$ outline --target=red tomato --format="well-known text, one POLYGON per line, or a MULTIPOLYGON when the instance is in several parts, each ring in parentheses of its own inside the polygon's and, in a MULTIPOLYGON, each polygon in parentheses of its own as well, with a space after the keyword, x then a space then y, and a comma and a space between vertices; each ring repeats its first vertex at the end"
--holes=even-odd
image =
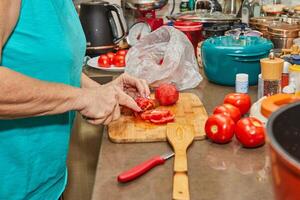
POLYGON ((228 116, 232 118, 235 123, 241 118, 241 114, 239 109, 236 107, 230 104, 222 104, 224 105, 217 106, 214 111, 213 114, 223 114, 228 116))
POLYGON ((231 93, 227 95, 226 96, 224 100, 224 104, 225 103, 231 104, 235 106, 240 110, 241 114, 242 115, 246 114, 249 110, 251 106, 251 99, 249 95, 248 94, 236 93, 231 93))
POLYGON ((117 55, 114 57, 113 64, 117 67, 125 67, 126 63, 125 65, 125 56, 123 55, 117 55))
POLYGON ((110 66, 109 61, 109 57, 108 59, 107 55, 100 55, 98 59, 98 64, 100 67, 104 67, 109 68, 110 66))
POLYGON ((179 98, 179 93, 177 90, 176 86, 172 84, 161 84, 157 89, 156 87, 155 93, 155 97, 158 101, 160 105, 165 106, 172 105, 176 103, 179 98))
POLYGON ((115 54, 120 55, 126 56, 126 55, 128 51, 129 50, 125 50, 124 49, 117 51, 117 53, 115 54))
POLYGON ((153 109, 155 107, 155 103, 154 100, 146 98, 140 97, 139 97, 135 99, 136 102, 139 107, 144 111, 151 109, 153 109))
POLYGON ((239 142, 241 142, 244 147, 252 148, 260 146, 264 144, 265 142, 265 129, 262 122, 257 119, 253 117, 247 117, 249 118, 244 118, 238 121, 236 125, 235 131, 236 137, 237 138, 239 142))
POLYGON ((220 143, 220 144, 227 143, 231 140, 234 135, 235 124, 233 120, 228 116, 221 114, 215 114, 217 115, 213 115, 208 118, 205 124, 205 130, 207 137, 213 141, 213 142, 220 143))
POLYGON ((140 115, 143 120, 148 120, 153 123, 158 124, 164 124, 169 122, 174 121, 175 116, 174 115, 171 111, 165 110, 147 110, 140 115))
POLYGON ((109 64, 112 65, 114 61, 114 59, 116 55, 115 53, 111 52, 110 52, 106 54, 108 56, 109 60, 109 64))

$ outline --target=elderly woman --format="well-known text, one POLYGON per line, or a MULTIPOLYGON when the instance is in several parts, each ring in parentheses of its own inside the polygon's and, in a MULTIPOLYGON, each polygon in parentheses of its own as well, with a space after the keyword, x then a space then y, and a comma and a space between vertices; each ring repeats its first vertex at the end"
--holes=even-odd
POLYGON ((91 124, 107 124, 120 116, 120 105, 126 106, 136 111, 141 110, 132 98, 127 94, 126 90, 134 91, 140 95, 149 96, 149 88, 145 82, 124 74, 114 81, 106 85, 99 85, 84 75, 81 70, 83 57, 85 52, 85 38, 77 15, 71 0, 0 0, 0 40, 1 44, 0 93, 0 199, 9 200, 30 199, 57 200, 65 189, 67 179, 66 160, 71 130, 75 111, 86 117, 91 124))

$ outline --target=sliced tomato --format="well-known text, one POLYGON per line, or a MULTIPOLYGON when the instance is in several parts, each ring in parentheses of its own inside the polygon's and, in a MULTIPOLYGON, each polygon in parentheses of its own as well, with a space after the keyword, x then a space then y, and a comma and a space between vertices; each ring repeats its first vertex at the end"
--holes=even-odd
POLYGON ((157 120, 155 119, 150 119, 150 122, 157 124, 165 124, 169 122, 173 122, 175 118, 174 114, 171 114, 171 115, 163 117, 162 118, 157 120))
POLYGON ((151 116, 151 112, 153 111, 150 110, 148 110, 140 114, 140 117, 144 120, 150 120, 151 116))
POLYGON ((154 100, 147 98, 141 97, 139 97, 135 99, 136 102, 139 107, 144 111, 152 109, 155 107, 155 103, 154 100))
POLYGON ((140 116, 143 120, 153 122, 151 123, 160 124, 164 124, 169 122, 174 121, 175 117, 175 116, 171 111, 167 110, 161 110, 155 109, 157 110, 148 110, 140 114, 140 116))

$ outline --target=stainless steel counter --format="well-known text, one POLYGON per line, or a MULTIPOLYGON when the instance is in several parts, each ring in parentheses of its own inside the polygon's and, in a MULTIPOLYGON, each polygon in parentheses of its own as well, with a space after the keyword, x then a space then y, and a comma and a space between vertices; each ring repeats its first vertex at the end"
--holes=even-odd
MULTIPOLYGON (((255 149, 248 149, 242 148, 235 139, 231 143, 224 145, 220 145, 212 143, 208 140, 194 142, 188 151, 188 161, 190 190, 191 200, 269 200, 273 199, 273 194, 271 185, 270 168, 270 163, 267 151, 267 146, 255 149)), ((103 136, 98 162, 92 198, 94 200, 172 200, 172 187, 173 159, 169 160, 163 165, 157 167, 135 181, 125 184, 119 184, 117 181, 117 175, 121 172, 130 168, 150 158, 155 155, 159 155, 167 152, 171 150, 170 145, 165 142, 153 143, 115 144, 109 141, 107 134, 105 129, 103 136)), ((197 94, 204 104, 209 114, 217 104, 221 104, 224 97, 227 93, 235 91, 232 87, 224 87, 213 84, 205 80, 196 88, 189 91, 197 94)), ((118 74, 103 73, 99 70, 87 70, 88 75, 93 77, 112 76, 117 76, 118 74)), ((250 92, 253 101, 256 99, 256 87, 251 87, 250 92)))

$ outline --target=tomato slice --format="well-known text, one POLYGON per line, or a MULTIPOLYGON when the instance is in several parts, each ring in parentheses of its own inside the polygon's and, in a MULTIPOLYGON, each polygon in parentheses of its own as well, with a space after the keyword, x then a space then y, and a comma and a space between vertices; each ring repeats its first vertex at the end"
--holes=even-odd
POLYGON ((174 121, 175 117, 173 114, 169 114, 171 115, 163 117, 162 118, 157 120, 155 119, 150 119, 150 123, 151 122, 155 124, 166 124, 166 123, 174 121))
POLYGON ((154 100, 146 98, 140 97, 139 97, 135 99, 136 102, 139 107, 144 111, 152 109, 155 107, 155 103, 154 100))
POLYGON ((175 117, 175 116, 171 111, 167 110, 148 110, 140 114, 140 116, 143 120, 153 122, 151 123, 160 124, 164 124, 169 122, 174 121, 175 117))

